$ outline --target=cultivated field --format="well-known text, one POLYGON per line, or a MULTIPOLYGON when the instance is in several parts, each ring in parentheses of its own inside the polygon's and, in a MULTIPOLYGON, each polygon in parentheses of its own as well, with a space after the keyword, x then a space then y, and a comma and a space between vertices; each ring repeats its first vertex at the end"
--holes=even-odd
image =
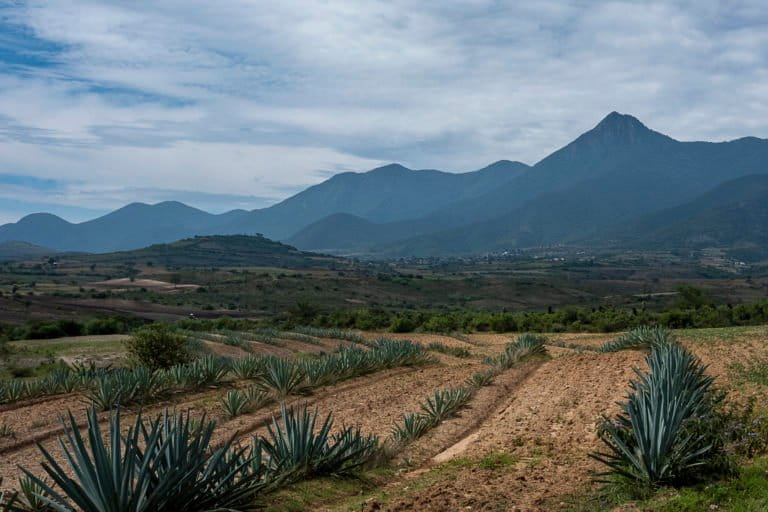
MULTIPOLYGON (((267 510, 357 511, 361 510, 424 511, 471 510, 583 510, 598 488, 592 475, 603 467, 587 455, 602 446, 596 431, 601 414, 615 414, 636 368, 645 369, 645 352, 634 350, 602 353, 591 350, 617 335, 554 334, 547 337, 544 352, 501 365, 489 359, 504 354, 515 335, 483 334, 455 335, 359 333, 308 331, 298 332, 228 332, 194 333, 200 344, 213 354, 238 359, 267 355, 293 361, 316 361, 351 344, 369 352, 381 338, 410 341, 430 349, 423 360, 368 369, 363 375, 337 379, 329 385, 320 380, 299 395, 287 393, 286 405, 307 405, 322 415, 332 412, 337 430, 344 425, 359 425, 364 434, 374 434, 386 442, 404 414, 419 411, 427 396, 435 391, 461 387, 473 390, 466 403, 414 439, 398 444, 387 460, 362 473, 363 479, 317 478, 289 485, 261 498, 267 510), (472 386, 466 382, 479 372, 490 372, 493 381, 472 386)), ((7 427, 0 439, 0 473, 7 488, 20 477, 19 465, 37 472, 41 458, 37 442, 61 460, 56 440, 63 432, 58 416, 70 409, 83 426, 90 401, 80 389, 71 392, 23 398, 0 405, 0 428, 7 427)), ((264 404, 232 417, 221 405, 222 398, 233 390, 245 391, 254 382, 231 372, 201 386, 181 386, 143 405, 143 414, 149 417, 169 407, 190 412, 194 418, 206 414, 217 421, 214 445, 234 435, 245 442, 255 435, 267 435, 266 426, 282 413, 275 390, 265 386, 264 404)), ((729 391, 729 400, 742 401, 756 395, 764 408, 766 386, 740 378, 737 365, 768 359, 768 327, 738 328, 680 331, 675 333, 683 345, 703 361, 719 387, 729 391)), ((116 337, 38 341, 33 344, 50 344, 57 357, 63 351, 70 362, 121 365, 123 355, 116 337), (112 348, 111 357, 103 348, 112 348)), ((139 411, 139 404, 122 406, 126 426, 139 411)), ((100 421, 106 426, 109 412, 99 412, 100 421)))

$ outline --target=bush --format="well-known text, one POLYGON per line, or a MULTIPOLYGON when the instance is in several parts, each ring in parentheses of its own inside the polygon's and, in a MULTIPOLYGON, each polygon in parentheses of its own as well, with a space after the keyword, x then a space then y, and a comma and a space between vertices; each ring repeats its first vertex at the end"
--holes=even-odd
POLYGON ((125 342, 126 347, 131 358, 137 363, 153 370, 162 369, 167 369, 175 365, 183 363, 188 360, 188 353, 186 349, 186 337, 178 333, 175 329, 163 324, 153 324, 136 330, 131 338, 125 342))

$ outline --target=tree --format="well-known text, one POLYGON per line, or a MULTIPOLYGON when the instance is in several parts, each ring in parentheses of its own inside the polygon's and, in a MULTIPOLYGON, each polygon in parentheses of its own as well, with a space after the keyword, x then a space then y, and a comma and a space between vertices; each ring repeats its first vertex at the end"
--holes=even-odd
POLYGON ((164 324, 152 324, 135 331, 130 339, 125 342, 129 355, 133 362, 147 367, 153 370, 164 369, 187 361, 189 357, 186 347, 187 338, 179 333, 174 329, 164 324))
POLYGON ((681 285, 677 287, 678 297, 675 303, 675 306, 681 309, 697 309, 706 305, 711 305, 712 301, 702 289, 691 285, 681 285))

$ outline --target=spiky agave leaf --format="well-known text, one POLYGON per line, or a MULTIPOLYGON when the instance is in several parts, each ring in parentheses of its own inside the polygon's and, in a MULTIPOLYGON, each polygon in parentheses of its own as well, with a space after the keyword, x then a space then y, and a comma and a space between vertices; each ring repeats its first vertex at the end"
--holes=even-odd
POLYGON ((58 442, 68 466, 63 468, 46 449, 39 445, 44 458, 43 468, 53 481, 52 485, 24 470, 29 479, 42 489, 38 496, 58 511, 107 512, 167 512, 179 510, 179 504, 184 504, 184 510, 191 512, 217 510, 252 510, 254 498, 265 486, 262 464, 254 464, 255 456, 245 449, 233 448, 232 437, 216 450, 209 449, 215 424, 204 419, 193 426, 188 415, 165 413, 147 422, 140 414, 123 435, 119 409, 114 411, 109 417, 109 432, 102 434, 95 408, 88 412, 88 424, 84 438, 71 411, 64 422, 65 434, 58 442))
POLYGON ((256 380, 263 374, 264 358, 256 355, 249 355, 243 358, 232 361, 232 371, 235 376, 240 379, 251 380, 256 380))
POLYGON ((391 435, 394 440, 401 443, 407 443, 419 438, 428 431, 432 423, 429 418, 421 414, 415 413, 407 413, 402 416, 401 422, 394 425, 391 435))
POLYGON ((624 334, 613 340, 607 342, 596 349, 600 352, 614 352, 622 350, 636 349, 649 349, 657 346, 661 346, 677 342, 674 335, 668 328, 661 326, 641 326, 630 330, 624 334))
POLYGON ((302 367, 290 361, 285 359, 272 357, 265 362, 264 373, 260 378, 262 385, 269 389, 273 390, 279 399, 283 399, 289 395, 301 392, 306 389, 305 373, 302 367))
POLYGON ((613 422, 606 417, 598 434, 609 450, 595 453, 591 456, 607 465, 609 472, 650 485, 676 481, 685 478, 698 467, 706 464, 714 446, 712 438, 689 431, 686 427, 690 421, 710 421, 714 412, 714 403, 712 389, 713 379, 705 374, 705 367, 686 349, 676 344, 662 344, 654 347, 646 359, 650 370, 644 374, 636 371, 638 378, 630 383, 630 391, 626 402, 621 405, 622 411, 613 422))
POLYGON ((336 435, 330 435, 333 425, 332 415, 329 413, 317 429, 318 411, 310 412, 306 406, 298 408, 287 407, 282 403, 280 421, 273 417, 272 425, 268 425, 268 437, 259 438, 259 442, 267 457, 267 467, 286 481, 294 481, 308 476, 337 475, 348 474, 371 460, 378 452, 378 438, 374 436, 363 436, 359 427, 345 427, 336 435))
POLYGON ((468 403, 472 396, 472 391, 466 388, 454 388, 456 389, 435 390, 432 395, 427 397, 421 405, 425 415, 432 424, 436 424, 455 414, 456 411, 468 403))
POLYGON ((221 398, 220 403, 222 408, 229 418, 233 418, 242 415, 250 410, 250 404, 246 395, 240 391, 234 390, 230 390, 221 398))

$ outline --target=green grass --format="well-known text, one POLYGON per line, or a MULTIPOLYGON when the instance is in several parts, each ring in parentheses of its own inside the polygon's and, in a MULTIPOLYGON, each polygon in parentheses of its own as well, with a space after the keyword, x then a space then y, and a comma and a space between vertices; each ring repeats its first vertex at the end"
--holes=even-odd
POLYGON ((675 330, 675 334, 683 341, 691 341, 697 343, 707 343, 716 342, 718 343, 738 341, 750 336, 761 337, 768 336, 768 326, 737 326, 735 327, 707 328, 689 329, 683 329, 675 330))
MULTIPOLYGON (((331 506, 335 503, 353 501, 362 494, 370 492, 385 484, 394 477, 394 472, 388 468, 380 468, 367 471, 357 478, 333 478, 327 477, 308 480, 296 483, 288 486, 268 495, 259 504, 265 512, 300 512, 311 511, 322 505, 331 506)), ((351 510, 359 510, 359 505, 357 508, 351 510)))
POLYGON ((756 459, 751 463, 741 467, 737 476, 731 479, 679 489, 663 488, 646 499, 632 500, 632 489, 618 485, 611 485, 595 493, 557 501, 564 501, 570 505, 569 512, 595 512, 612 509, 616 506, 630 504, 634 507, 629 510, 664 512, 695 512, 713 510, 724 512, 762 512, 768 509, 768 457, 764 456, 756 459))
POLYGON ((47 340, 29 340, 10 342, 9 345, 13 351, 20 354, 42 356, 89 355, 121 353, 125 352, 123 344, 124 336, 114 337, 107 337, 90 336, 86 337, 75 337, 47 340))
POLYGON ((730 370, 734 376, 736 384, 753 383, 768 386, 768 361, 764 360, 755 360, 750 362, 746 365, 742 363, 734 363, 730 366, 730 370))

